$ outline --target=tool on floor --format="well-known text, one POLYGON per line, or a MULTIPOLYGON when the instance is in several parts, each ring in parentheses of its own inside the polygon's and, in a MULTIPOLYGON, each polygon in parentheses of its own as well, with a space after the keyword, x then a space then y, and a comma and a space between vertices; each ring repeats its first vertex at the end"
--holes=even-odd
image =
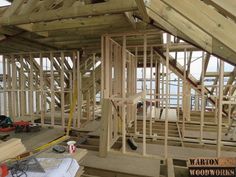
POLYGON ((0 177, 6 177, 9 173, 8 166, 5 164, 1 164, 0 167, 0 177))
POLYGON ((41 127, 41 126, 37 124, 33 124, 29 122, 25 121, 18 121, 20 122, 16 122, 14 123, 15 129, 15 133, 28 132, 35 132, 40 131, 41 127))
POLYGON ((0 115, 0 132, 8 132, 14 130, 14 127, 13 122, 10 117, 8 117, 4 115, 0 115))
POLYGON ((59 145, 55 145, 52 149, 54 152, 59 153, 64 153, 66 150, 67 149, 63 146, 59 145))
POLYGON ((34 172, 41 173, 45 173, 45 171, 41 165, 38 161, 34 156, 32 156, 25 159, 12 162, 9 162, 0 166, 1 172, 1 177, 5 177, 9 174, 13 177, 25 177, 27 176, 27 172, 34 172))
POLYGON ((138 147, 136 143, 132 137, 131 137, 127 139, 127 142, 131 149, 133 150, 137 150, 138 147))

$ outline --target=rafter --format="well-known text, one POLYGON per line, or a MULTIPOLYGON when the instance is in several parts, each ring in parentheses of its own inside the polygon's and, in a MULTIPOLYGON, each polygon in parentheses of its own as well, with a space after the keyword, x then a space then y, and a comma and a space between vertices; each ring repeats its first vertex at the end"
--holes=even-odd
POLYGON ((6 18, 7 18, 13 15, 17 10, 24 2, 24 0, 18 0, 13 2, 11 6, 8 7, 10 8, 6 8, 8 9, 4 12, 3 17, 6 18))
MULTIPOLYGON (((227 82, 227 85, 232 85, 235 80, 236 74, 236 67, 234 67, 234 69, 230 77, 227 82)), ((227 95, 230 89, 230 87, 226 87, 223 92, 224 95, 227 95)))
POLYGON ((191 64, 192 56, 192 51, 190 51, 189 54, 187 66, 187 72, 186 70, 187 73, 187 77, 189 75, 190 71, 191 64))
POLYGON ((211 56, 208 52, 205 56, 204 61, 205 65, 204 63, 204 71, 202 71, 200 80, 199 84, 200 83, 202 82, 202 78, 204 78, 206 74, 207 68, 209 63, 210 57, 211 56))
MULTIPOLYGON (((173 34, 173 35, 178 36, 182 39, 187 41, 200 48, 223 59, 228 62, 236 65, 236 61, 233 59, 236 58, 236 52, 235 52, 231 49, 225 45, 219 40, 214 38, 204 30, 177 11, 169 5, 164 3, 160 0, 151 0, 146 4, 147 8, 147 11, 149 15, 155 22, 156 23, 161 25, 164 29, 164 30, 168 31, 173 34)), ((177 0, 179 1, 174 1, 182 4, 182 1, 177 0)), ((227 19, 223 17, 225 21, 229 21, 227 19)), ((198 9, 195 7, 193 7, 193 9, 198 9)), ((194 13, 197 15, 198 13, 199 12, 194 13)))
POLYGON ((236 29, 236 24, 233 22, 228 20, 223 16, 215 10, 211 8, 204 3, 199 0, 160 0, 162 1, 170 6, 177 11, 192 23, 201 28, 204 32, 223 43, 222 47, 226 46, 232 50, 232 51, 236 52, 236 39, 232 37, 235 33, 234 29, 236 29))
POLYGON ((226 16, 231 18, 232 19, 236 21, 236 1, 234 0, 228 0, 224 1, 220 0, 202 0, 208 4, 212 5, 213 6, 218 9, 219 12, 226 16))
POLYGON ((58 30, 75 28, 79 28, 86 27, 95 26, 110 25, 110 24, 123 22, 125 16, 121 14, 122 15, 114 15, 100 16, 85 18, 78 18, 74 19, 60 20, 49 22, 41 22, 32 24, 27 24, 19 25, 19 27, 28 31, 35 32, 51 31, 58 30))
MULTIPOLYGON (((107 14, 120 13, 137 10, 137 6, 134 0, 116 1, 118 0, 111 0, 106 2, 102 3, 83 5, 75 5, 68 8, 63 8, 41 12, 35 13, 26 14, 18 15, 14 15, 7 17, 1 17, 0 20, 0 25, 16 25, 32 23, 49 21, 65 19, 71 18, 82 17, 95 16, 107 14)), ((13 5, 16 2, 14 1, 13 5)))
POLYGON ((135 0, 137 4, 139 12, 143 20, 144 21, 148 23, 150 22, 149 16, 148 16, 146 8, 144 1, 145 0, 135 0))
POLYGON ((125 12, 125 15, 128 21, 133 27, 135 30, 136 28, 136 23, 135 19, 133 15, 133 12, 125 12))

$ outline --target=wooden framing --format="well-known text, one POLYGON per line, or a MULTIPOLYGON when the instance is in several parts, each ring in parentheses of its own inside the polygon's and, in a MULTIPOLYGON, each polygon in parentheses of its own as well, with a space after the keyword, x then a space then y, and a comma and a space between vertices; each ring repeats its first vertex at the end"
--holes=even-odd
POLYGON ((13 2, 9 8, 1 8, 0 25, 0 51, 5 52, 3 59, 3 87, 0 91, 4 101, 4 113, 16 121, 21 119, 46 125, 65 127, 68 120, 68 113, 72 100, 76 99, 77 105, 73 119, 73 125, 75 129, 83 127, 83 122, 89 123, 97 118, 96 109, 99 106, 96 101, 96 94, 100 91, 102 107, 100 143, 99 152, 100 156, 104 157, 110 152, 116 151, 113 145, 117 142, 123 144, 117 153, 153 158, 148 151, 149 140, 155 142, 162 143, 164 150, 161 158, 167 160, 168 176, 174 176, 174 170, 173 162, 168 151, 169 145, 176 144, 180 146, 216 147, 216 156, 221 157, 223 148, 234 147, 236 142, 228 140, 224 135, 225 127, 229 125, 236 112, 235 96, 236 84, 235 85, 236 70, 224 72, 224 64, 221 60, 220 71, 207 71, 209 62, 212 54, 216 54, 219 58, 235 64, 236 50, 236 41, 234 37, 234 14, 228 3, 223 4, 217 0, 152 0, 148 1, 138 0, 132 0, 122 1, 112 0, 101 2, 68 0, 64 1, 44 0, 42 2, 34 0, 28 1, 19 0, 13 2), (195 60, 193 56, 198 52, 202 52, 202 71, 200 79, 196 79, 192 70, 192 64, 195 60), (130 137, 139 140, 140 151, 130 152, 127 141, 130 137), (184 63, 180 62, 179 51, 184 55, 184 63), (210 138, 205 136, 211 131, 215 135, 210 138), (213 84, 206 84, 208 78, 213 80, 213 84), (225 77, 229 78, 227 84, 223 84, 225 77), (81 51, 69 50, 56 50, 61 49, 78 49, 81 51), (171 93, 175 86, 177 93, 171 93), (195 95, 195 101, 192 107, 192 99, 195 95), (192 45, 182 41, 182 39, 192 43, 192 45), (101 66, 97 66, 101 57, 101 66), (198 110, 200 101, 202 110, 198 110), (18 49, 20 53, 12 53, 18 49), (78 93, 75 98, 73 91, 78 93), (222 5, 226 8, 221 11, 222 5), (155 69, 155 78, 152 76, 155 69), (163 29, 157 31, 156 27, 163 29), (200 13, 195 13, 198 8, 200 13), (212 8, 206 4, 212 4, 212 8))
POLYGON ((78 103, 77 107, 78 113, 76 119, 76 123, 75 127, 79 127, 84 120, 82 114, 82 84, 88 84, 85 82, 82 83, 79 58, 79 52, 75 51, 50 51, 45 52, 20 53, 16 53, 4 56, 3 65, 3 73, 5 73, 3 79, 3 87, 0 91, 3 95, 4 103, 9 105, 4 107, 4 114, 12 117, 14 121, 23 120, 34 122, 36 120, 40 122, 42 126, 46 125, 59 126, 65 127, 68 116, 68 107, 71 103, 70 98, 70 94, 72 97, 72 83, 70 80, 70 75, 72 76, 73 67, 77 69, 74 73, 75 77, 78 78, 78 103), (70 66, 69 60, 73 61, 71 57, 78 58, 75 65, 70 66))
POLYGON ((222 60, 220 63, 220 69, 219 86, 219 101, 218 105, 219 109, 218 116, 218 123, 217 140, 217 157, 220 157, 221 155, 221 141, 222 137, 221 139, 222 133, 221 135, 222 129, 222 109, 223 103, 222 105, 223 97, 223 93, 224 77, 224 63, 222 60))
MULTIPOLYGON (((167 55, 166 60, 166 89, 165 94, 166 96, 165 101, 166 105, 165 106, 165 144, 164 142, 165 148, 164 146, 165 150, 164 149, 165 160, 168 156, 168 121, 169 115, 168 113, 169 109, 168 111, 169 105, 169 55, 167 55)), ((169 53, 170 38, 170 34, 167 34, 167 44, 166 53, 169 53)))
POLYGON ((205 92, 204 79, 205 67, 206 69, 205 65, 206 61, 205 63, 205 54, 203 51, 202 60, 202 68, 201 83, 201 112, 200 127, 200 143, 202 143, 203 137, 203 131, 204 121, 205 105, 205 92))

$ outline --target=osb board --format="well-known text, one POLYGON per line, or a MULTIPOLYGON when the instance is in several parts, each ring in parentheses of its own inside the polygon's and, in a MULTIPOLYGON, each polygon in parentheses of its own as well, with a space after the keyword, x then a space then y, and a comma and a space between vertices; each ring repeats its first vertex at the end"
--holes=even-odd
POLYGON ((153 159, 143 158, 130 156, 117 154, 108 154, 107 158, 102 158, 98 156, 98 152, 89 151, 87 155, 85 157, 81 164, 83 166, 93 168, 105 170, 129 174, 144 176, 149 177, 155 177, 159 176, 160 166, 160 161, 155 159, 153 159))

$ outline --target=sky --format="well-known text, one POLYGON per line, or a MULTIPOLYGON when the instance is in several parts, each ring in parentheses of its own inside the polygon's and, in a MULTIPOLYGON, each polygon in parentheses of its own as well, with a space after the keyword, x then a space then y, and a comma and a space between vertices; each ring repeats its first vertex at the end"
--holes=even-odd
POLYGON ((9 5, 11 4, 5 0, 0 0, 0 6, 4 6, 9 5))

